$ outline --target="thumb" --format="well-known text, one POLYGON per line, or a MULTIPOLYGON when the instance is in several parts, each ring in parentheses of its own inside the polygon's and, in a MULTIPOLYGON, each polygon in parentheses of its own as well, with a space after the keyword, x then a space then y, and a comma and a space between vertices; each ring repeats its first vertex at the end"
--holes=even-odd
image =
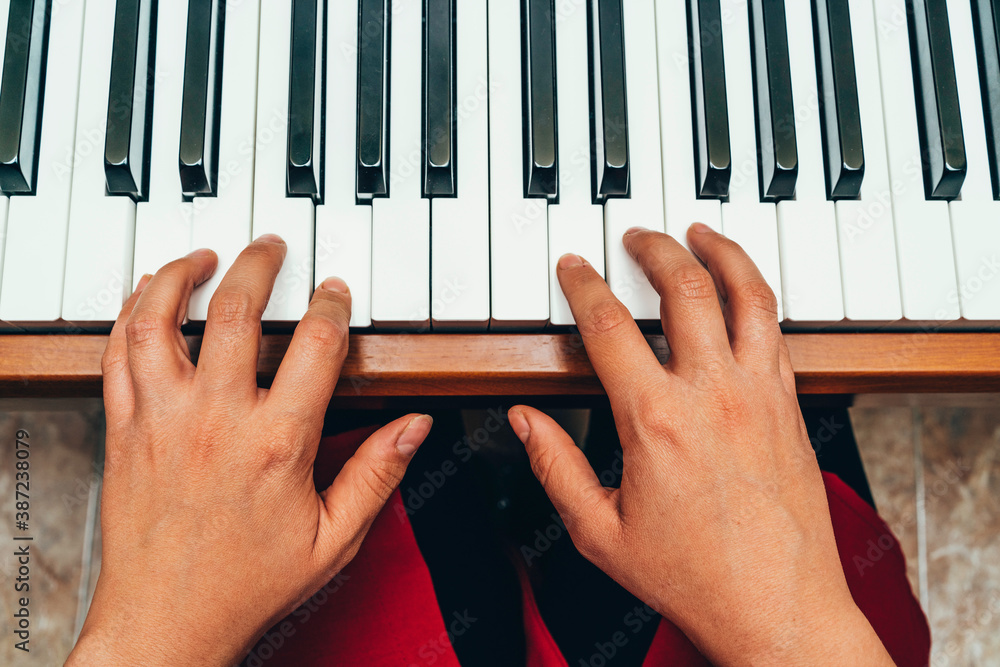
POLYGON ((516 406, 510 410, 508 415, 512 428, 525 445, 533 471, 566 525, 577 547, 585 556, 618 532, 619 525, 617 506, 612 496, 616 493, 602 486, 590 463, 568 434, 550 417, 536 409, 524 406, 516 406))
POLYGON ((326 511, 320 523, 316 546, 320 557, 327 561, 339 560, 348 551, 348 560, 354 555, 375 519, 393 493, 397 489, 414 454, 430 432, 433 420, 429 415, 409 415, 392 422, 371 435, 345 464, 333 482, 321 495, 326 511))

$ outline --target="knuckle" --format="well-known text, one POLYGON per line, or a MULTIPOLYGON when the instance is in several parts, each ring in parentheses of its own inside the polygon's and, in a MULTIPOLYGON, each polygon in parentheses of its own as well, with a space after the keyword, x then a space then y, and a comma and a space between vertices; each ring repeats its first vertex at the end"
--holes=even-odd
POLYGON ((642 437, 644 441, 657 444, 668 443, 673 443, 677 441, 676 435, 677 431, 673 422, 669 419, 658 419, 653 421, 645 420, 639 420, 631 424, 631 429, 642 437))
POLYGON ((649 420, 658 421, 655 419, 664 413, 664 407, 670 403, 648 392, 640 392, 638 395, 633 397, 631 408, 629 414, 637 416, 643 423, 649 420))
POLYGON ((761 311, 776 318, 777 316, 777 300, 773 291, 767 283, 762 280, 754 279, 746 282, 739 287, 737 291, 741 300, 745 303, 747 307, 754 310, 761 311))
POLYGON ((708 272, 698 266, 690 265, 685 265, 672 270, 666 287, 682 298, 692 300, 705 300, 717 298, 714 282, 708 272))
POLYGON ((755 413, 754 406, 744 393, 734 388, 728 388, 716 392, 709 400, 713 414, 717 415, 720 424, 726 427, 731 427, 735 425, 744 424, 753 419, 755 413))
POLYGON ((290 447, 283 441, 279 442, 275 441, 260 446, 256 453, 257 464, 260 471, 265 475, 270 472, 284 471, 289 464, 297 460, 296 450, 290 447))
POLYGON ((209 306, 209 318, 216 324, 241 326, 256 321, 257 315, 253 295, 247 290, 243 288, 228 288, 218 291, 213 297, 209 306))
POLYGON ((166 323, 162 320, 152 316, 144 315, 129 320, 126 324, 125 329, 127 344, 133 347, 140 347, 145 346, 158 339, 166 329, 166 323))
POLYGON ((103 355, 101 361, 102 374, 107 375, 120 371, 128 366, 128 360, 127 355, 118 350, 107 349, 103 355))
POLYGON ((782 383, 786 390, 792 395, 796 395, 796 381, 795 374, 787 348, 784 339, 779 337, 779 375, 782 383))
POLYGON ((337 320, 311 313, 307 313, 299 323, 296 333, 309 347, 326 348, 332 348, 340 352, 348 336, 349 328, 347 324, 338 319, 337 320))
POLYGON ((375 461, 362 468, 357 482, 362 485, 369 491, 384 502, 389 498, 400 482, 400 476, 387 465, 375 461))
POLYGON ((536 477, 544 488, 547 488, 554 472, 558 466, 558 461, 565 451, 562 448, 550 445, 541 450, 537 456, 531 458, 531 467, 536 477))
POLYGON ((615 299, 607 298, 597 302, 589 308, 579 325, 584 332, 599 334, 609 333, 625 325, 631 321, 631 316, 622 304, 615 299))

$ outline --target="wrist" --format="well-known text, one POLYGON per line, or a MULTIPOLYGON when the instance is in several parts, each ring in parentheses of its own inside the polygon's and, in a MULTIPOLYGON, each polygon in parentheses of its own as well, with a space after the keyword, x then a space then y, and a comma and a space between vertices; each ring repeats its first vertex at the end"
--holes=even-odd
POLYGON ((745 645, 741 653, 728 656, 719 663, 729 665, 792 665, 849 664, 861 667, 891 667, 894 663, 867 619, 851 599, 847 604, 825 606, 811 610, 804 610, 794 618, 782 623, 774 623, 771 630, 745 645))
POLYGON ((244 649, 243 643, 233 644, 235 637, 208 637, 196 628, 174 623, 165 623, 151 616, 131 615, 127 618, 110 619, 92 611, 77 642, 66 663, 68 667, 91 665, 127 665, 170 666, 180 664, 231 665, 239 661, 244 649))
POLYGON ((130 632, 128 638, 121 637, 114 629, 97 628, 92 630, 84 629, 66 663, 66 667, 80 667, 92 665, 119 665, 142 664, 153 666, 166 665, 177 659, 176 654, 169 654, 163 650, 163 646, 138 632, 130 632))

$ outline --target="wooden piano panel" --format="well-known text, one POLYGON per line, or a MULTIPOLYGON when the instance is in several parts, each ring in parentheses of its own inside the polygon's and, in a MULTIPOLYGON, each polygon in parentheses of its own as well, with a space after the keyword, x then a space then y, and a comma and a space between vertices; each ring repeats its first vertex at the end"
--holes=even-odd
MULTIPOLYGON (((492 396, 597 396, 603 393, 578 336, 571 334, 360 334, 352 337, 351 348, 336 395, 344 400, 385 397, 492 396)), ((1000 333, 858 333, 786 334, 800 394, 826 394, 893 392, 971 392, 1000 391, 1000 333)), ((97 396, 101 390, 100 360, 108 337, 101 335, 1 335, 0 340, 0 396, 97 396)), ((262 385, 270 382, 290 340, 288 335, 265 335, 258 374, 262 385)), ((661 336, 648 336, 650 345, 662 360, 668 352, 661 336)), ((196 356, 201 338, 188 337, 192 351, 196 356)))

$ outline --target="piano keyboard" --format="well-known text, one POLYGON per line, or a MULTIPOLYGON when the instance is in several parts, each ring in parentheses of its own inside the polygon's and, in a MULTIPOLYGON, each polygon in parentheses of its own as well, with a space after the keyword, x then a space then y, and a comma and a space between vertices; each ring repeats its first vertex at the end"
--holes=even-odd
POLYGON ((107 330, 139 277, 198 247, 212 247, 221 258, 217 276, 194 293, 188 319, 204 320, 213 289, 248 241, 266 232, 281 234, 290 248, 265 315, 267 323, 297 322, 315 286, 330 274, 344 278, 353 289, 353 327, 413 331, 537 330, 574 324, 554 276, 556 260, 567 251, 586 256, 639 321, 659 319, 658 300, 619 240, 635 224, 683 238, 691 221, 705 222, 743 245, 776 292, 784 329, 995 328, 1000 325, 1000 0, 382 0, 0 0, 0 239, 0 330, 107 330))

